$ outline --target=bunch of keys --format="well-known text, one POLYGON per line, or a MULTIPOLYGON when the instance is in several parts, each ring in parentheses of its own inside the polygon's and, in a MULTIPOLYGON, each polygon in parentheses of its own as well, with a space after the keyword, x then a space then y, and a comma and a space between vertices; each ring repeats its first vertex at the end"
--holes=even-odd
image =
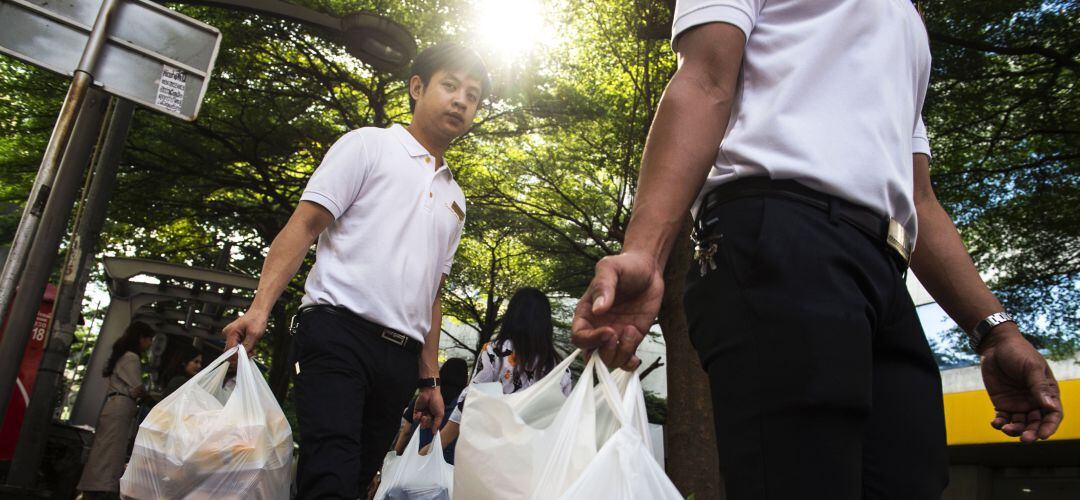
POLYGON ((717 268, 714 258, 718 248, 717 243, 713 241, 703 241, 696 244, 694 252, 694 259, 700 264, 700 276, 704 277, 708 272, 717 268))

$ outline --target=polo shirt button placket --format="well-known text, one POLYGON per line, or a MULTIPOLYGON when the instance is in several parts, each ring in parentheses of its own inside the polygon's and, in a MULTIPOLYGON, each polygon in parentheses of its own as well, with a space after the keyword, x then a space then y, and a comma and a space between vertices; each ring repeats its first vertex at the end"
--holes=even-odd
MULTIPOLYGON (((431 212, 433 208, 434 198, 434 185, 435 173, 428 173, 428 188, 425 198, 424 196, 423 206, 426 211, 431 212)), ((431 156, 425 154, 424 159, 425 164, 431 164, 431 156)))

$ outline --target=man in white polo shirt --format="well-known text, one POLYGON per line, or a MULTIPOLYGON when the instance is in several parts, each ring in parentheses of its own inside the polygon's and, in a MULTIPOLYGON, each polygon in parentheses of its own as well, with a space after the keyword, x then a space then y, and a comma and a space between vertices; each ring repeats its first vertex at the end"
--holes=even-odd
POLYGON ((438 352, 441 327, 440 287, 451 266, 465 220, 465 198, 443 158, 450 143, 469 130, 480 102, 491 87, 486 68, 476 52, 458 45, 446 44, 429 48, 416 57, 408 84, 413 117, 408 127, 362 128, 347 133, 332 146, 309 181, 297 209, 269 248, 255 300, 246 314, 223 329, 230 347, 241 341, 249 351, 263 334, 271 307, 299 267, 312 242, 318 237, 315 263, 305 282, 305 294, 294 328, 293 356, 296 360, 295 399, 299 422, 300 454, 296 481, 300 498, 357 498, 373 477, 396 432, 400 413, 419 386, 415 416, 426 426, 441 421, 445 409, 438 388, 438 352))
POLYGON ((1023 337, 980 278, 953 225, 933 194, 929 172, 930 147, 920 114, 931 68, 927 34, 915 7, 906 0, 678 0, 672 39, 680 64, 660 102, 643 157, 640 183, 622 254, 598 262, 595 278, 577 306, 573 330, 575 344, 596 348, 610 365, 634 367, 636 346, 655 320, 663 292, 663 268, 688 208, 696 215, 697 262, 687 285, 685 304, 691 337, 710 380, 720 459, 729 499, 939 499, 948 477, 940 376, 903 281, 908 262, 940 305, 967 331, 982 360, 984 381, 998 414, 986 416, 989 424, 1028 443, 1051 436, 1063 417, 1058 387, 1045 361, 1023 337))

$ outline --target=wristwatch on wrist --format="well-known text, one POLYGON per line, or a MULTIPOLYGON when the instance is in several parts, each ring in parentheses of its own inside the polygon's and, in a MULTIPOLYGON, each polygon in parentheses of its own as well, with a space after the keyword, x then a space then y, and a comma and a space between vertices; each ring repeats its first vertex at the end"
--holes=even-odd
POLYGON ((1015 322, 1012 316, 1005 312, 998 312, 991 315, 981 321, 975 326, 973 330, 968 333, 968 340, 973 350, 977 352, 993 328, 1005 322, 1015 322))
POLYGON ((440 386, 440 378, 420 378, 417 383, 417 387, 422 389, 425 388, 436 388, 440 386))

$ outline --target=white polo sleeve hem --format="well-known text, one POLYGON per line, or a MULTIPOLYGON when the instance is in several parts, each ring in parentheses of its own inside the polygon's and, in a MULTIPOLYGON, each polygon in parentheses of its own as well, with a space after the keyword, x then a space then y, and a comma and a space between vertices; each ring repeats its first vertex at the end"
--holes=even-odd
POLYGON ((924 154, 928 156, 928 157, 932 157, 931 151, 930 144, 928 139, 924 137, 913 137, 911 142, 912 152, 914 154, 924 154))
POLYGON ((305 191, 300 198, 301 201, 309 201, 317 204, 323 207, 331 213, 336 221, 344 212, 344 208, 339 206, 331 197, 321 193, 313 191, 305 191))
POLYGON ((912 154, 924 154, 932 158, 930 143, 924 122, 920 113, 917 117, 913 132, 911 143, 912 154))
POLYGON ((676 43, 679 35, 691 28, 704 24, 715 22, 721 22, 733 25, 740 29, 748 40, 753 27, 755 18, 751 14, 736 6, 722 3, 711 3, 705 5, 697 6, 686 12, 678 13, 672 25, 672 36, 671 41, 673 50, 677 50, 676 43))

